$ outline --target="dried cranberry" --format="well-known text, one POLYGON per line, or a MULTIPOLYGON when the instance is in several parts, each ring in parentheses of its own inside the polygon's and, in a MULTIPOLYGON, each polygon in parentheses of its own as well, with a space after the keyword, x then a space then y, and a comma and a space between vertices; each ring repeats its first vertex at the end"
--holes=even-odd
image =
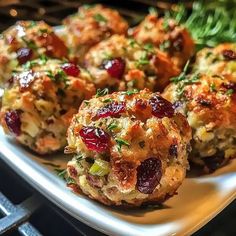
POLYGON ((177 157, 178 155, 178 148, 177 150, 178 146, 177 144, 171 144, 169 150, 169 154, 172 156, 177 157))
POLYGON ((97 117, 99 118, 112 117, 118 117, 121 113, 125 112, 125 106, 126 106, 125 102, 119 102, 121 103, 116 102, 112 102, 106 105, 106 106, 99 109, 98 109, 97 113, 97 117))
POLYGON ((72 63, 66 63, 61 66, 61 67, 65 73, 69 76, 73 76, 75 77, 79 75, 80 74, 80 70, 78 66, 76 64, 72 63))
POLYGON ((88 149, 91 150, 99 152, 104 152, 108 150, 109 148, 109 144, 110 138, 109 136, 103 129, 95 127, 89 126, 85 127, 83 127, 79 132, 80 137, 81 135, 82 140, 85 144, 88 149))
POLYGON ((19 64, 23 64, 30 60, 32 57, 33 53, 32 49, 28 48, 22 48, 18 49, 16 53, 17 53, 17 57, 19 64))
POLYGON ((137 188, 140 192, 145 194, 149 194, 153 193, 153 192, 160 181, 162 176, 162 164, 160 159, 159 158, 151 157, 142 162, 140 166, 137 169, 137 185, 136 183, 137 188))
POLYGON ((116 58, 109 60, 105 60, 103 63, 102 67, 105 69, 106 69, 110 76, 115 77, 113 78, 121 79, 124 73, 125 69, 125 62, 122 58, 118 57, 120 58, 116 58))
POLYGON ((71 177, 72 177, 76 178, 78 173, 77 174, 77 170, 72 166, 68 166, 68 171, 71 177))
POLYGON ((227 89, 234 89, 232 90, 236 91, 236 84, 232 82, 227 82, 229 83, 223 83, 222 86, 227 89))
POLYGON ((157 93, 156 95, 152 97, 149 101, 150 106, 151 104, 152 110, 152 114, 157 117, 159 118, 168 117, 170 118, 173 117, 174 113, 174 109, 172 104, 168 101, 159 95, 157 93))
POLYGON ((225 59, 228 60, 236 60, 236 52, 235 52, 232 50, 223 50, 222 53, 225 59))
POLYGON ((5 121, 8 127, 8 128, 10 131, 11 132, 17 136, 19 136, 21 133, 21 123, 19 111, 15 110, 10 110, 12 111, 7 111, 5 115, 5 121))

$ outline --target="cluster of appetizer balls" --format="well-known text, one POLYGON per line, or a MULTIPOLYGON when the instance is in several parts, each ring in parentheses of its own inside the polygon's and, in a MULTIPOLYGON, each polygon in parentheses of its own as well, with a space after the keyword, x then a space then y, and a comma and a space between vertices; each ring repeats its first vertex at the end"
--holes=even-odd
POLYGON ((90 197, 108 205, 124 205, 137 206, 147 203, 160 203, 175 194, 185 177, 190 162, 198 165, 209 172, 226 163, 236 152, 236 83, 236 44, 224 44, 217 47, 204 49, 197 53, 189 67, 189 60, 195 53, 194 41, 186 29, 171 19, 163 18, 151 13, 137 26, 128 30, 129 25, 117 11, 100 5, 85 6, 79 8, 77 13, 66 18, 63 22, 64 31, 58 34, 46 22, 20 21, 2 33, 0 39, 0 85, 4 90, 0 114, 0 122, 6 134, 13 136, 17 141, 39 154, 48 154, 64 149, 66 153, 75 155, 67 166, 67 172, 70 179, 70 187, 75 191, 79 190, 90 197))

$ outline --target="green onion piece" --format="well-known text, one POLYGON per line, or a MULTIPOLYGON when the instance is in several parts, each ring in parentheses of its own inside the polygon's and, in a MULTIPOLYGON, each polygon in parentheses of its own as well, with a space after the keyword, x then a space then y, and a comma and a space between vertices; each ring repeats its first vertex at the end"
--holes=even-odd
POLYGON ((103 176, 107 175, 110 171, 109 163, 106 161, 105 161, 98 159, 99 160, 95 160, 94 164, 90 167, 89 172, 90 174, 102 177, 103 176))

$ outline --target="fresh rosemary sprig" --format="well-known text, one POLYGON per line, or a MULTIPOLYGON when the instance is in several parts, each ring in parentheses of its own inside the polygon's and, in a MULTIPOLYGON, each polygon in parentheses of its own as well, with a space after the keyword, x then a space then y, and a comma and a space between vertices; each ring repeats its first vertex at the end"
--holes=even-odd
POLYGON ((219 1, 213 0, 209 1, 194 1, 191 13, 185 8, 183 4, 176 7, 169 11, 169 16, 174 19, 179 23, 184 25, 190 32, 195 41, 197 50, 199 50, 205 47, 214 47, 220 43, 227 42, 236 42, 236 13, 235 8, 236 4, 236 0, 221 0, 219 1))

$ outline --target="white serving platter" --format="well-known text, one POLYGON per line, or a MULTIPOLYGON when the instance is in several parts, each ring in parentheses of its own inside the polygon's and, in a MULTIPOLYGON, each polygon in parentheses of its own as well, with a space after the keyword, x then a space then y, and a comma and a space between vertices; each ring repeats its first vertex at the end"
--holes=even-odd
POLYGON ((179 190, 177 195, 167 201, 164 205, 163 209, 156 209, 152 208, 144 209, 130 209, 120 210, 116 208, 108 207, 102 205, 84 196, 74 194, 66 186, 63 180, 56 175, 51 164, 61 168, 65 167, 68 157, 62 154, 53 155, 44 157, 35 155, 5 136, 0 129, 0 160, 5 162, 16 172, 41 193, 50 200, 77 219, 102 232, 109 235, 142 236, 187 235, 191 234, 203 226, 221 211, 232 201, 236 198, 236 159, 228 165, 218 170, 213 174, 199 177, 187 178, 179 190))

